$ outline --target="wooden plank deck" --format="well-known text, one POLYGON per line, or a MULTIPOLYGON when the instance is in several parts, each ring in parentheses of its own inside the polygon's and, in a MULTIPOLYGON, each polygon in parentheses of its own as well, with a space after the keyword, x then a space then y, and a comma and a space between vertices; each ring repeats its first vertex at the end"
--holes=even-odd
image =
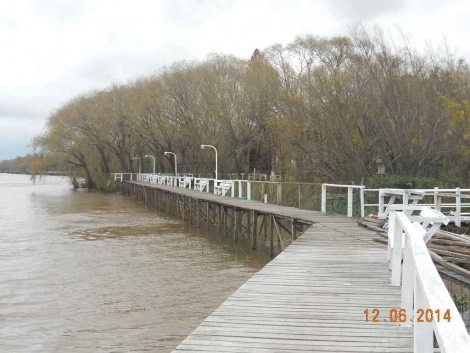
POLYGON ((372 231, 358 226, 355 220, 287 207, 272 205, 254 201, 238 200, 190 190, 158 185, 150 186, 217 203, 289 217, 295 217, 314 224, 301 236, 235 292, 176 348, 174 352, 399 352, 413 352, 413 330, 389 321, 390 308, 400 308, 401 288, 389 286, 390 275, 385 248, 372 240, 378 236, 372 231), (376 308, 380 310, 379 323, 365 322, 364 310, 376 308))

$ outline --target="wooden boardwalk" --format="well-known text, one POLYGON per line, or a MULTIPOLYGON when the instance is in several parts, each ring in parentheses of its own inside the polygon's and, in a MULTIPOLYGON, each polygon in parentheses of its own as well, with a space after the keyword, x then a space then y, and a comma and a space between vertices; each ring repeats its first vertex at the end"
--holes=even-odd
POLYGON ((375 232, 358 226, 355 220, 309 211, 252 201, 238 200, 190 190, 144 183, 136 183, 208 201, 268 213, 274 213, 281 217, 294 217, 313 224, 310 228, 260 271, 243 285, 203 322, 176 348, 174 352, 389 352, 413 352, 413 328, 401 328, 397 323, 390 322, 389 311, 393 308, 400 308, 401 288, 389 286, 390 274, 388 267, 386 249, 372 240, 378 236, 375 232), (366 322, 364 310, 380 309, 379 322, 366 322))

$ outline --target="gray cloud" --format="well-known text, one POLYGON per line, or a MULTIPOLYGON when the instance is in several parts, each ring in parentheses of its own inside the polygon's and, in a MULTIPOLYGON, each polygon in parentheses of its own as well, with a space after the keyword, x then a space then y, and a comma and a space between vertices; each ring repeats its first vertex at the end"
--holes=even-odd
POLYGON ((372 20, 378 16, 386 13, 390 13, 399 10, 405 6, 405 0, 389 0, 385 1, 375 0, 327 0, 325 3, 333 16, 342 18, 343 20, 350 21, 363 21, 372 20))
POLYGON ((44 120, 44 116, 50 112, 52 106, 57 103, 55 97, 44 96, 32 97, 20 97, 18 96, 14 97, 6 95, 0 95, 0 118, 4 119, 14 117, 18 119, 37 119, 44 120))
POLYGON ((216 1, 210 0, 201 0, 197 1, 185 0, 171 0, 166 3, 166 15, 172 23, 185 27, 193 27, 198 26, 230 7, 234 0, 220 0, 216 1))
POLYGON ((0 159, 11 158, 27 152, 30 139, 41 131, 50 112, 74 96, 115 83, 123 83, 143 75, 148 75, 175 61, 200 59, 212 52, 221 52, 247 58, 257 46, 261 49, 277 42, 286 43, 298 35, 309 33, 322 36, 347 34, 348 25, 360 22, 367 24, 378 23, 386 29, 397 25, 414 37, 416 44, 431 38, 435 44, 442 41, 444 33, 453 47, 457 47, 457 56, 470 55, 470 45, 466 37, 470 25, 467 19, 470 15, 468 0, 341 0, 297 0, 289 2, 284 0, 138 0, 82 0, 26 0, 21 1, 0 1, 0 36, 4 50, 0 58, 0 159))

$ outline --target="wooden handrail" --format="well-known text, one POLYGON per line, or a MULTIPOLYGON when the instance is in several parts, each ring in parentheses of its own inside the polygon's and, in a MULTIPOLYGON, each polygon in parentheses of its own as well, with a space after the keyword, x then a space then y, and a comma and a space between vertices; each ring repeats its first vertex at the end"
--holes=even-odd
POLYGON ((467 331, 464 323, 456 306, 437 271, 432 260, 423 238, 417 231, 407 216, 402 212, 396 212, 394 230, 394 263, 392 267, 392 278, 397 278, 396 271, 401 272, 402 244, 402 234, 405 233, 402 288, 402 298, 401 309, 406 310, 406 319, 402 322, 402 326, 414 326, 414 352, 433 353, 433 331, 437 339, 440 349, 445 352, 466 353, 470 352, 470 336, 467 331), (420 322, 419 309, 426 313, 430 310, 435 316, 438 309, 440 314, 439 320, 435 317, 428 321, 429 315, 421 316, 420 322), (444 319, 444 315, 448 310, 450 319, 444 319))

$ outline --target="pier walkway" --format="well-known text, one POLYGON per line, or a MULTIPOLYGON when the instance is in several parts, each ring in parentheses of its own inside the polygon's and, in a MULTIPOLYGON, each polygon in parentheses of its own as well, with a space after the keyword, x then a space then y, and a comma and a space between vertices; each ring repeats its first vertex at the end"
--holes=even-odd
POLYGON ((389 309, 400 307, 401 287, 390 287, 390 276, 385 252, 370 241, 370 232, 350 222, 339 225, 315 224, 233 294, 187 338, 177 348, 175 352, 368 352, 413 352, 413 328, 402 328, 389 320, 389 309), (380 309, 380 323, 366 323, 364 310, 380 309))
MULTIPOLYGON (((191 205, 197 200, 197 213, 201 202, 207 205, 206 220, 210 220, 210 205, 213 205, 214 222, 223 227, 227 225, 227 208, 256 212, 254 219, 259 215, 268 215, 272 221, 275 217, 293 220, 292 233, 294 241, 273 260, 244 284, 190 334, 174 351, 179 353, 188 352, 394 352, 415 352, 413 327, 401 327, 398 322, 391 322, 390 309, 401 309, 402 287, 389 285, 391 275, 387 258, 387 248, 373 240, 379 236, 373 231, 360 227, 354 219, 317 212, 220 196, 188 189, 142 182, 126 182, 128 188, 143 188, 160 192, 148 196, 165 200, 163 195, 172 194, 177 195, 178 199, 176 208, 191 219, 191 205), (309 228, 296 239, 295 232, 296 222, 308 224, 309 228), (378 322, 372 322, 372 309, 379 309, 378 322), (365 309, 369 309, 370 322, 366 322, 365 309), (215 214, 218 206, 219 213, 218 222, 215 214), (220 214, 221 207, 226 210, 220 214)), ((423 347, 432 349, 432 342, 423 347)), ((462 342, 467 342, 468 337, 462 337, 462 342)), ((257 228, 255 220, 253 230, 257 228)), ((255 230, 252 237, 256 238, 255 230)))

